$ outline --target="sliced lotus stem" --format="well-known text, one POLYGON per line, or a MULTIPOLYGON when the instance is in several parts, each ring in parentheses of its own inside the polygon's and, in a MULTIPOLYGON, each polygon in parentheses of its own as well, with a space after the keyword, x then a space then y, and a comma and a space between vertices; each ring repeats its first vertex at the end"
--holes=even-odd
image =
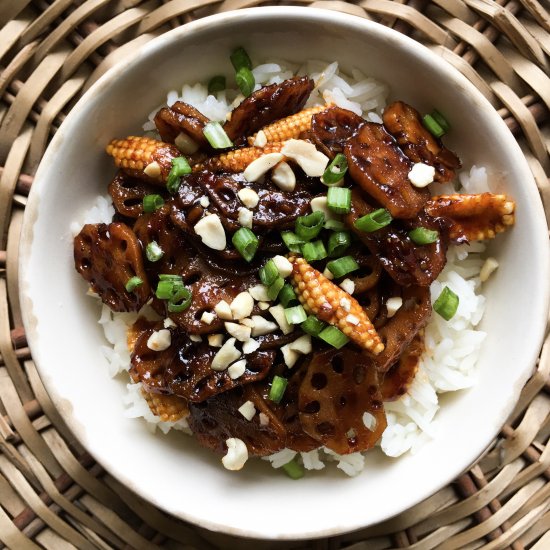
POLYGON ((467 239, 471 241, 491 239, 513 225, 515 221, 515 202, 503 194, 481 193, 483 194, 462 194, 442 195, 433 197, 429 200, 424 209, 431 217, 447 217, 453 222, 448 236, 453 240, 467 239))
POLYGON ((361 306, 354 298, 338 286, 333 283, 310 265, 302 258, 290 257, 289 261, 293 264, 293 271, 291 275, 291 281, 299 300, 307 312, 314 315, 321 320, 335 326, 358 345, 376 355, 384 350, 384 345, 371 322, 361 306))
POLYGON ((183 398, 176 395, 168 395, 149 392, 142 388, 142 394, 148 405, 152 413, 160 418, 163 422, 175 422, 189 415, 189 412, 187 401, 183 398))
MULTIPOLYGON (((275 142, 279 142, 291 139, 298 139, 301 134, 311 129, 312 117, 315 114, 325 110, 331 106, 328 105, 321 105, 305 109, 293 115, 286 117, 266 126, 259 131, 264 133, 267 144, 275 142)), ((256 138, 258 134, 255 134, 247 138, 250 145, 257 145, 256 138)))
POLYGON ((197 164, 192 167, 194 171, 208 170, 216 172, 229 172, 236 173, 243 172, 250 163, 262 156, 266 154, 280 152, 284 145, 284 143, 277 142, 268 144, 263 148, 255 147, 247 147, 233 150, 215 157, 213 157, 202 163, 197 164))
POLYGON ((152 183, 163 184, 167 179, 172 166, 172 159, 181 156, 180 151, 173 145, 147 137, 130 136, 125 139, 111 141, 105 151, 113 157, 116 166, 120 168, 126 173, 130 175, 152 183))

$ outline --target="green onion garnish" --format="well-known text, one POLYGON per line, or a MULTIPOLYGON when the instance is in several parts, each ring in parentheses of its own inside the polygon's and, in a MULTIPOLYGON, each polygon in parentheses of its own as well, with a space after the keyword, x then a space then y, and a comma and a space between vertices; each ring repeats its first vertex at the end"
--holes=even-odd
POLYGON ((186 158, 184 157, 177 157, 172 159, 171 163, 172 167, 169 173, 166 186, 169 192, 172 194, 176 193, 179 188, 181 181, 181 177, 192 172, 192 170, 186 158))
POLYGON ((361 231, 368 232, 373 232, 390 224, 392 220, 391 215, 387 209, 380 208, 356 220, 355 227, 361 231))
POLYGON ((351 209, 351 189, 346 188, 342 187, 330 187, 328 191, 327 198, 327 205, 329 209, 336 213, 341 214, 349 213, 351 209))
POLYGON ((139 277, 135 276, 132 276, 127 282, 125 286, 126 291, 129 292, 133 292, 134 289, 143 284, 143 280, 139 277))
POLYGON ((255 234, 248 228, 242 227, 233 234, 232 242, 235 247, 243 258, 248 262, 252 260, 259 246, 259 241, 255 234))
POLYGON ((347 249, 351 244, 351 234, 347 231, 338 231, 332 233, 329 238, 328 243, 328 253, 330 257, 337 257, 342 255, 347 249))
POLYGON ((326 185, 330 186, 336 184, 342 180, 348 168, 347 161, 345 155, 339 152, 332 161, 327 167, 322 177, 322 182, 326 185))
POLYGON ((439 237, 439 232, 436 230, 430 230, 424 227, 419 227, 409 231, 408 235, 415 244, 422 245, 429 244, 433 243, 437 241, 439 237))
POLYGON ((303 477, 305 473, 304 467, 296 462, 293 458, 292 460, 282 466, 283 471, 292 479, 295 480, 299 479, 303 477))
POLYGON ((221 75, 216 75, 209 80, 208 87, 208 93, 213 94, 217 92, 222 91, 226 89, 226 80, 225 76, 221 75))
POLYGON ((287 247, 291 252, 296 252, 301 253, 301 246, 306 242, 299 237, 293 232, 289 231, 281 232, 281 237, 283 241, 287 247))
POLYGON ((222 149, 234 146, 233 145, 233 142, 230 140, 222 126, 219 122, 213 121, 207 123, 203 129, 203 133, 206 138, 210 144, 214 149, 222 149))
POLYGON ((261 281, 263 285, 270 286, 279 276, 279 272, 274 261, 271 258, 259 271, 259 276, 261 281))
POLYGON ((328 262, 326 267, 331 271, 335 278, 339 278, 360 268, 354 258, 348 255, 328 262))
POLYGON ((291 285, 286 283, 281 290, 278 297, 282 305, 286 308, 298 303, 298 299, 291 285))
POLYGON ((236 72, 243 67, 244 67, 250 70, 252 69, 252 63, 250 58, 246 51, 243 47, 239 47, 232 52, 230 56, 230 60, 236 72))
POLYGON ((445 134, 445 131, 433 116, 429 114, 423 116, 422 122, 425 127, 431 134, 437 138, 439 138, 445 134))
POLYGON ((435 120, 444 131, 446 134, 451 129, 451 125, 450 124, 447 120, 439 111, 434 109, 431 114, 432 118, 435 119, 435 120))
POLYGON ((324 227, 326 229, 336 231, 341 231, 346 229, 346 225, 342 222, 338 220, 330 219, 329 219, 325 222, 324 227))
POLYGON ((163 250, 161 248, 156 241, 152 241, 148 243, 145 250, 147 259, 151 262, 155 262, 161 259, 164 254, 163 250))
POLYGON ((308 215, 297 217, 295 225, 295 231, 298 237, 305 241, 309 241, 317 236, 323 228, 325 220, 324 212, 320 211, 316 211, 308 215))
POLYGON ((237 71, 235 76, 236 82, 242 94, 246 97, 250 95, 254 89, 255 83, 254 75, 251 70, 245 67, 242 67, 237 71))
POLYGON ((192 295, 190 291, 184 286, 168 303, 168 311, 174 313, 179 313, 183 311, 189 307, 192 299, 192 295))
POLYGON ((284 311, 287 322, 292 325, 296 325, 302 323, 307 319, 307 315, 302 305, 292 307, 288 308, 287 307, 284 311))
POLYGON ((305 332, 313 336, 318 336, 321 331, 328 325, 322 321, 321 321, 314 316, 310 314, 305 321, 299 327, 305 332))
POLYGON ((448 321, 455 315, 458 308, 459 302, 459 298, 457 294, 456 294, 446 286, 445 286, 439 296, 434 303, 433 306, 434 311, 437 313, 447 321, 448 321))
POLYGON ((284 280, 282 277, 278 276, 273 283, 269 286, 267 291, 268 297, 271 300, 275 300, 284 286, 284 280))
POLYGON ((307 262, 315 261, 323 259, 327 257, 327 252, 323 243, 320 239, 316 241, 310 242, 305 243, 302 247, 302 254, 304 258, 307 262))
POLYGON ((147 213, 155 212, 158 209, 164 205, 164 200, 161 195, 155 194, 151 194, 143 197, 143 211, 147 213))
POLYGON ((339 349, 349 342, 348 337, 343 333, 335 326, 326 326, 318 335, 318 337, 326 342, 330 345, 337 349, 339 349))
POLYGON ((276 403, 280 403, 286 389, 288 382, 286 378, 276 375, 275 375, 272 382, 268 396, 270 400, 276 403))

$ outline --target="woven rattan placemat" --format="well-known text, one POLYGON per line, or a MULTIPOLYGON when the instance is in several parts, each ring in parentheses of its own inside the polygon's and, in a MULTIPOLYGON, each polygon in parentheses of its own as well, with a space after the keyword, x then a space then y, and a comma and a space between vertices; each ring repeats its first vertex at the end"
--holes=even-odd
MULTIPOLYGON (((516 409, 484 457, 457 480, 411 510, 367 530, 329 539, 294 543, 244 541, 208 532, 174 519, 141 500, 103 471, 69 433, 45 392, 26 343, 18 297, 18 243, 25 202, 37 167, 49 140, 79 97, 97 78, 136 47, 173 28, 209 14, 246 7, 285 3, 251 0, 0 0, 0 343, 0 544, 15 549, 40 548, 184 548, 188 549, 245 548, 298 548, 372 550, 391 548, 523 548, 550 549, 550 380, 549 339, 545 343, 533 376, 525 386, 516 409)), ((357 2, 297 0, 297 3, 355 14, 395 28, 421 42, 465 74, 492 103, 517 138, 529 162, 547 211, 550 212, 549 110, 550 106, 550 19, 547 0, 403 0, 365 0, 357 2)))

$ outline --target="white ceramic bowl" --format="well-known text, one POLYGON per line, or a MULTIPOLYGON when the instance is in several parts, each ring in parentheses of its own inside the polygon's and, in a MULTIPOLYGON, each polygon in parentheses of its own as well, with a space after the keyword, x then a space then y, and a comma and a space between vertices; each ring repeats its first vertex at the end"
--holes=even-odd
POLYGON ((533 367, 542 339, 548 304, 548 267, 547 228, 537 190, 519 147, 495 111, 474 87, 444 61, 412 40, 366 20, 330 11, 286 7, 252 9, 206 18, 171 31, 136 51, 131 60, 115 67, 96 83, 72 110, 51 143, 39 169, 29 198, 22 238, 21 259, 21 295, 28 338, 43 381, 65 420, 91 454, 112 474, 142 496, 168 512, 209 529, 250 537, 293 539, 334 535, 379 522, 412 506, 451 481, 483 452, 507 417, 533 367), (152 436, 143 422, 123 417, 124 383, 109 378, 100 347, 104 342, 97 320, 98 311, 84 294, 86 286, 74 270, 69 224, 78 212, 86 210, 98 194, 103 194, 114 170, 103 149, 110 139, 138 132, 148 113, 165 100, 165 91, 227 71, 228 52, 241 44, 258 59, 285 58, 298 62, 309 58, 339 61, 344 68, 355 67, 390 84, 392 98, 402 99, 427 112, 435 105, 452 118, 454 126, 448 144, 460 154, 466 167, 474 163, 487 166, 491 177, 517 201, 517 226, 491 244, 491 253, 499 258, 500 268, 486 288, 489 303, 482 327, 489 332, 479 363, 479 380, 476 386, 445 399, 437 418, 441 434, 415 454, 389 460, 376 451, 370 453, 364 473, 356 478, 347 478, 334 469, 293 481, 253 460, 239 474, 224 470, 218 458, 182 434, 152 436))

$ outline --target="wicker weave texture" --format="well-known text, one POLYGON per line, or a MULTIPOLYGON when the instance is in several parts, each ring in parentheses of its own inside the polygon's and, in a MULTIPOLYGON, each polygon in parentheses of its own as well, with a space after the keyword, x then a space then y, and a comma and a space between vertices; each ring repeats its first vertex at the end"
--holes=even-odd
MULTIPOLYGON (((196 549, 237 548, 298 548, 370 550, 394 548, 439 549, 549 549, 550 541, 550 337, 543 346, 534 374, 525 386, 516 409, 483 458, 451 484, 409 511, 367 530, 329 539, 292 543, 244 541, 208 532, 170 517, 134 495, 101 469, 68 431, 44 389, 26 343, 18 297, 18 243, 25 204, 35 171, 51 137, 82 93, 107 70, 140 45, 177 26, 213 13, 267 4, 257 0, 0 0, 0 509, 0 544, 15 549, 175 548, 196 549)), ((355 14, 387 25, 427 45, 471 80, 499 112, 519 142, 531 168, 550 220, 550 115, 550 17, 545 4, 535 0, 361 0, 357 2, 301 0, 294 3, 355 14)))

